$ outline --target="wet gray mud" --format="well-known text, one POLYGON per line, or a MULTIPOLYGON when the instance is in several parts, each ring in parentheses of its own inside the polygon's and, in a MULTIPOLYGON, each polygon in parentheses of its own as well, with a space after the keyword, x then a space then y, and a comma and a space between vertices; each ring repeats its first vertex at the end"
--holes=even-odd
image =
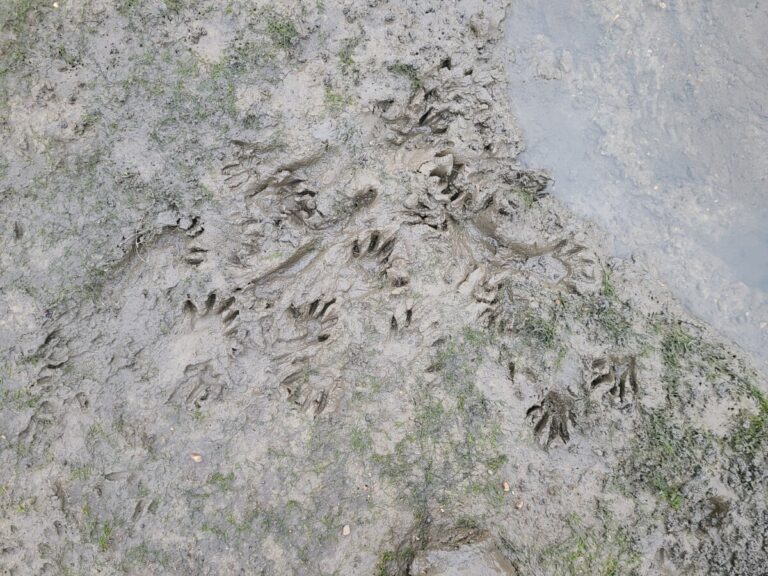
POLYGON ((588 574, 762 574, 767 563, 766 455, 768 416, 765 379, 738 350, 684 310, 642 263, 613 256, 602 233, 552 197, 546 175, 519 162, 523 140, 510 113, 503 38, 507 5, 503 2, 185 2, 174 0, 42 4, 15 0, 2 4, 2 177, 0 221, 0 571, 4 574, 588 574))
POLYGON ((763 57, 768 47, 768 8, 756 2, 653 2, 631 5, 625 2, 557 0, 545 3, 528 0, 512 1, 505 36, 513 113, 521 124, 527 148, 523 163, 550 170, 555 180, 551 190, 579 214, 597 221, 609 231, 617 254, 633 253, 645 261, 693 313, 715 326, 753 353, 764 366, 768 359, 768 165, 768 61, 763 57))

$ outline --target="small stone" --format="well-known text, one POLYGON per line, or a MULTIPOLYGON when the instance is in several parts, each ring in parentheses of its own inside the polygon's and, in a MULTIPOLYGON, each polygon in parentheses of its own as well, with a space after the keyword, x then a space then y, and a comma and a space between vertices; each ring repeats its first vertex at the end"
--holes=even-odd
POLYGON ((204 460, 202 454, 196 452, 192 452, 190 456, 192 460, 196 463, 200 463, 204 460))
POLYGON ((351 532, 351 529, 349 525, 344 525, 342 531, 342 535, 345 536, 349 536, 351 532))
POLYGON ((522 499, 517 499, 515 503, 515 506, 517 510, 521 510, 523 508, 524 504, 522 499))
POLYGON ((504 482, 503 480, 502 486, 503 490, 505 493, 510 491, 510 486, 509 482, 505 480, 504 482))

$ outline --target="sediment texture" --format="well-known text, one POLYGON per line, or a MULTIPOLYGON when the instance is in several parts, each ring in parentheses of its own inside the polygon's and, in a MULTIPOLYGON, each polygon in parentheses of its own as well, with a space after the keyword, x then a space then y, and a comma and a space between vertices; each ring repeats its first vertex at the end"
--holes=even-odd
POLYGON ((496 55, 506 3, 498 2, 159 2, 126 1, 49 6, 13 0, 3 14, 4 89, 2 189, 0 455, 0 566, 6 574, 414 574, 451 563, 454 553, 497 559, 499 574, 759 574, 768 563, 765 457, 768 410, 764 380, 706 328, 686 316, 638 262, 609 259, 600 249, 600 236, 546 195, 547 176, 518 165, 521 140, 508 109, 505 77, 496 55))

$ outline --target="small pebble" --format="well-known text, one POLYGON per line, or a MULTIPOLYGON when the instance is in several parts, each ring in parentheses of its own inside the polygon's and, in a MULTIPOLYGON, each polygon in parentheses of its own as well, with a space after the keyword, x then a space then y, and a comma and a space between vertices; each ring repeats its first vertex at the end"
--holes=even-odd
POLYGON ((200 463, 204 460, 201 454, 196 452, 192 452, 190 456, 192 460, 196 463, 200 463))
POLYGON ((344 525, 343 529, 342 530, 342 535, 345 536, 349 536, 351 532, 351 529, 349 525, 344 525))
POLYGON ((510 485, 508 481, 503 481, 502 486, 503 490, 505 493, 510 491, 510 485))

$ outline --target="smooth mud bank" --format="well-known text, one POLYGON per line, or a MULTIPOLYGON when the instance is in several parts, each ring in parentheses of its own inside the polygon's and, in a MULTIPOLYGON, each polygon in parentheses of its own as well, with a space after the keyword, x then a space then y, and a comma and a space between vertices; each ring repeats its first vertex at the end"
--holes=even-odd
POLYGON ((551 190, 582 216, 595 220, 609 232, 617 254, 635 253, 663 280, 693 313, 706 320, 750 351, 764 366, 768 357, 768 138, 768 8, 752 2, 649 2, 630 6, 626 2, 558 0, 545 3, 528 0, 513 0, 505 32, 512 109, 522 127, 527 149, 522 159, 527 164, 549 170, 555 180, 551 190))
POLYGON ((43 4, 20 0, 2 4, 2 151, 0 283, 0 568, 3 574, 431 574, 759 574, 768 563, 766 464, 768 409, 765 378, 713 330, 687 315, 642 263, 613 256, 603 235, 550 195, 548 177, 518 161, 524 142, 510 112, 504 40, 505 2, 238 2, 127 1, 43 4))

